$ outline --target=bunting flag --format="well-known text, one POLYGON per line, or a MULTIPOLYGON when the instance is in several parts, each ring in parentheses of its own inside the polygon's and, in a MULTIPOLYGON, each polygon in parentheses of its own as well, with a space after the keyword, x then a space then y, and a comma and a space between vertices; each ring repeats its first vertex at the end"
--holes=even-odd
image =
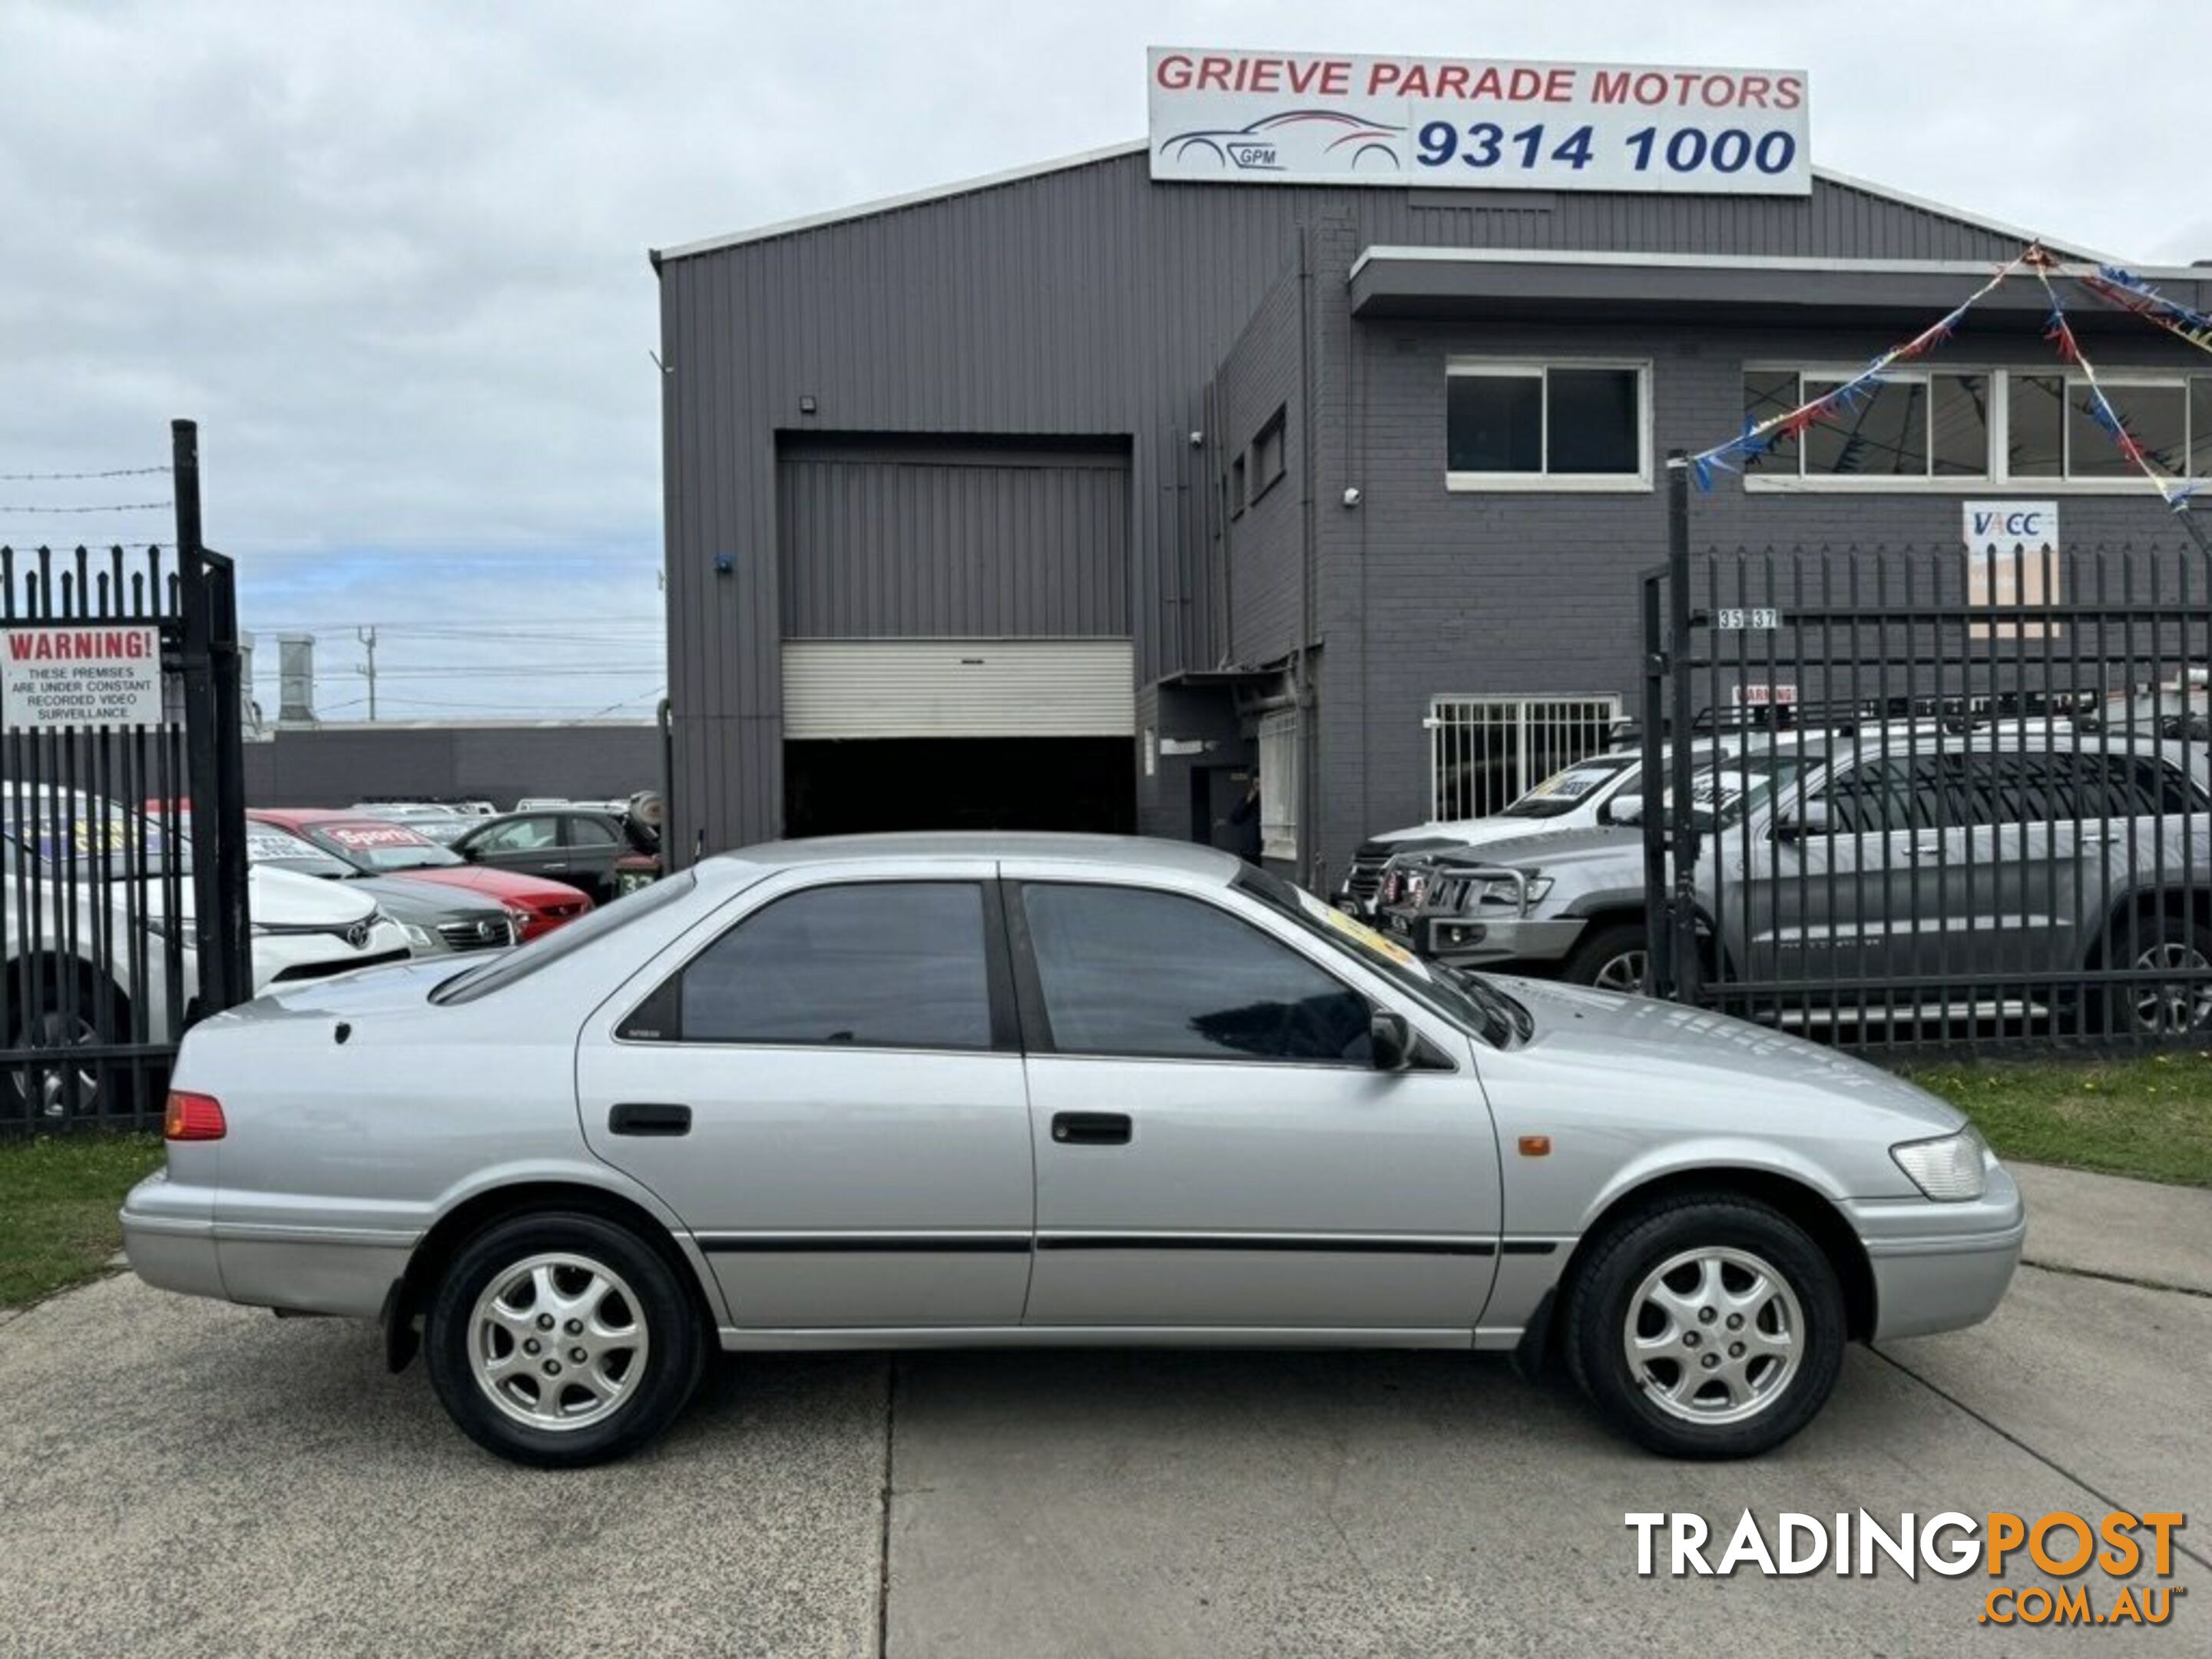
POLYGON ((1987 282, 1950 312, 1913 337, 1875 357, 1850 380, 1793 409, 1754 423, 1747 417, 1744 430, 1729 441, 1686 459, 1701 490, 1711 491, 1716 471, 1739 471, 1744 463, 1769 453, 1777 441, 1801 437, 1808 428, 1831 416, 1854 409, 1870 397, 1889 369, 1923 356, 1952 337, 1970 309, 2024 265, 2048 257, 2033 245, 1999 268, 1987 282))
POLYGON ((2212 354, 2212 317, 2167 297, 2121 267, 2106 265, 2091 273, 2076 273, 2075 279, 2084 287, 2116 307, 2149 321, 2200 349, 2212 354))
MULTIPOLYGON (((2047 258, 2029 261, 2050 304, 2044 337, 2051 341, 2063 361, 2079 368, 2087 392, 2084 411, 2160 494, 2171 510, 2184 512, 2197 487, 2188 479, 2163 473, 2143 445, 2127 427, 2106 395, 2094 368, 2084 353, 2049 277, 2047 258)), ((2089 278, 2078 278, 2088 286, 2089 278)))

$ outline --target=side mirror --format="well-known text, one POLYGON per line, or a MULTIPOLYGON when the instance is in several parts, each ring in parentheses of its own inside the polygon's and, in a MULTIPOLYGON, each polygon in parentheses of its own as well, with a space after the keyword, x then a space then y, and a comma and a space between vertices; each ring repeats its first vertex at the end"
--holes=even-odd
POLYGON ((1831 833, 1832 826, 1828 805, 1824 799, 1810 799, 1800 803, 1785 801, 1778 808, 1774 823, 1774 833, 1777 840, 1798 840, 1831 833))
POLYGON ((1629 825, 1640 824, 1643 821, 1644 805, 1643 796, 1636 793, 1623 793, 1613 798, 1607 809, 1611 821, 1616 824, 1629 825))
POLYGON ((1370 1055, 1372 1066, 1377 1071, 1396 1073, 1408 1069, 1412 1062, 1413 1036, 1406 1017, 1391 1010, 1376 1009, 1370 1015, 1370 1055))

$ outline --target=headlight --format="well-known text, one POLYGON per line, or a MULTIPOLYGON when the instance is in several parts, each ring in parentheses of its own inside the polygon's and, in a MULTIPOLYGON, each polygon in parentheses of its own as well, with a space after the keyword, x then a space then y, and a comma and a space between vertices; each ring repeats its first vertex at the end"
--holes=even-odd
POLYGON ((1491 878, 1478 884, 1471 896, 1471 902, 1480 906, 1516 906, 1522 903, 1524 891, 1527 904, 1532 907, 1547 896, 1553 884, 1551 878, 1538 875, 1528 877, 1523 884, 1507 878, 1491 878))
POLYGON ((422 953, 443 951, 445 945, 442 938, 433 930, 411 922, 403 921, 400 925, 412 951, 422 953))
POLYGON ((1891 1148, 1891 1158, 1927 1197, 1936 1201, 1962 1201, 1980 1198, 1987 1188, 1987 1147, 1977 1131, 1970 1125, 1954 1134, 1936 1139, 1898 1144, 1891 1148))

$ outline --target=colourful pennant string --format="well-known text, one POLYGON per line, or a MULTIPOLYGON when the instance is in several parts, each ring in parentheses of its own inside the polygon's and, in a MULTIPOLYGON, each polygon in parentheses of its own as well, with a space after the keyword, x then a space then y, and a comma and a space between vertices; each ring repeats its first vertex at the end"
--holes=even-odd
POLYGON ((1913 337, 1870 360, 1856 375, 1794 408, 1754 423, 1747 421, 1744 431, 1725 442, 1687 458, 1687 464, 1701 491, 1711 492, 1716 472, 1737 472, 1747 463, 1769 453, 1777 441, 1800 438, 1812 426, 1836 414, 1855 409, 1872 397, 1885 374, 1897 364, 1923 356, 1951 338, 1971 308, 2022 266, 2042 256, 2040 249, 2031 246, 1996 270, 1990 279, 1955 308, 1913 337))
POLYGON ((2087 392, 2084 407, 2093 423, 2107 434, 2116 448, 2157 489, 2169 508, 2178 513, 2185 511, 2196 487, 2186 478, 2164 474, 2139 439, 2130 432, 2106 395, 2093 365, 2082 350, 2048 275, 2048 257, 2029 261, 2051 306, 2045 337, 2053 342, 2063 360, 2080 368, 2087 392))
POLYGON ((2102 299, 2163 329, 2202 350, 2212 353, 2212 317, 2171 299, 2122 268, 2106 265, 2090 274, 2077 274, 2076 281, 2102 299))

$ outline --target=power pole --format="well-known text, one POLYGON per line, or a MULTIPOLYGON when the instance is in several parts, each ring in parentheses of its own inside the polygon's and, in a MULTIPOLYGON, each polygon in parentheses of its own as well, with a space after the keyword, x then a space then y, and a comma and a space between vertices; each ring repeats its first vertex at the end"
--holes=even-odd
POLYGON ((377 720, 375 653, 377 644, 377 631, 374 624, 357 629, 357 637, 365 648, 366 664, 359 672, 366 677, 368 691, 368 720, 372 722, 377 720))

